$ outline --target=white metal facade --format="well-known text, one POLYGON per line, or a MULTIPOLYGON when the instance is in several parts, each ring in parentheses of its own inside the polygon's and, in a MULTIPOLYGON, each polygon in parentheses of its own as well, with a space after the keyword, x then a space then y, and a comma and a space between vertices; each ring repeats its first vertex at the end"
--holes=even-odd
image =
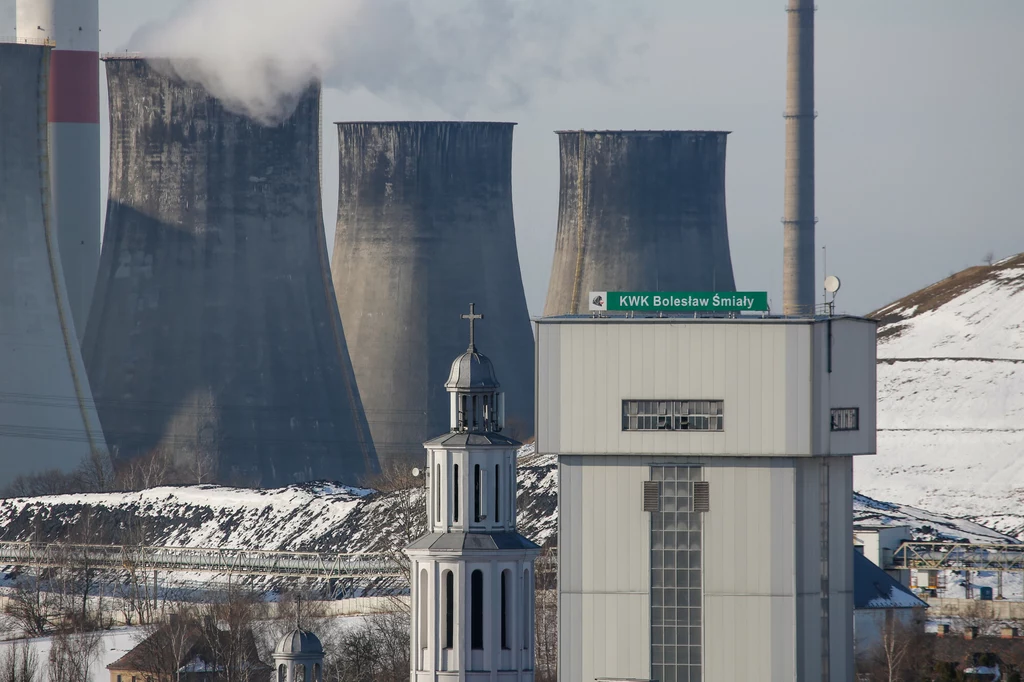
POLYGON ((643 511, 643 484, 657 465, 697 466, 710 489, 710 510, 702 514, 702 681, 714 682, 744 679, 837 681, 853 679, 852 456, 875 451, 875 324, 855 318, 737 320, 586 318, 547 318, 538 323, 537 451, 560 455, 559 679, 592 681, 598 678, 651 678, 651 513, 643 511), (623 399, 654 400, 723 400, 725 420, 722 432, 674 431, 623 432, 621 415, 623 399), (858 431, 831 432, 831 407, 858 407, 860 422, 858 431), (831 359, 826 347, 831 327, 831 359))

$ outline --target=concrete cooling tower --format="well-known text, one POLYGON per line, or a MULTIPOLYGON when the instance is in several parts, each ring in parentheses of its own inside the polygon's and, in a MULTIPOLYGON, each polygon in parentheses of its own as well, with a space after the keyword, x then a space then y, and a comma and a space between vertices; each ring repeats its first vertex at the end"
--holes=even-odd
POLYGON ((726 220, 725 181, 726 132, 690 131, 559 131, 561 158, 561 185, 556 247, 544 316, 587 312, 589 291, 735 291, 726 220))
POLYGON ((319 86, 308 88, 291 116, 278 125, 263 125, 228 110, 201 87, 170 76, 165 64, 124 57, 106 61, 111 128, 110 183, 101 266, 82 350, 106 435, 116 460, 169 451, 185 469, 216 467, 218 480, 273 486, 317 477, 353 481, 378 465, 360 402, 330 280, 321 208, 319 168, 319 86))
POLYGON ((452 332, 465 324, 460 318, 473 302, 485 318, 477 326, 477 343, 501 370, 500 381, 506 392, 508 433, 523 439, 533 433, 534 341, 520 272, 513 216, 511 181, 513 123, 370 122, 339 124, 340 167, 338 221, 331 269, 360 391, 376 448, 382 460, 423 457, 422 441, 449 431, 449 399, 444 386, 453 359, 466 350, 469 335, 452 332))
POLYGON ((79 350, 61 266, 60 253, 50 203, 47 118, 49 47, 0 43, 0 489, 17 477, 56 469, 70 472, 92 453, 106 451, 79 350))

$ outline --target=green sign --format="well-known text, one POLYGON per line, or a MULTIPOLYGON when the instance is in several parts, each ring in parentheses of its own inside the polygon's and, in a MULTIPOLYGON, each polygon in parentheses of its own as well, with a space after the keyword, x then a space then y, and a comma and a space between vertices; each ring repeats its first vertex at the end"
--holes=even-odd
POLYGON ((589 306, 591 311, 681 312, 740 312, 753 311, 764 312, 769 310, 767 292, 590 292, 589 306))

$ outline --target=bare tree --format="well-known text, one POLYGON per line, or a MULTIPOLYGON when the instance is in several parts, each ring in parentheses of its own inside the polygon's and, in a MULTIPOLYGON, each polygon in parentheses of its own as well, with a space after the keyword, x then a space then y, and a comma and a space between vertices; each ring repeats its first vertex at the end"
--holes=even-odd
POLYGON ((157 679, 177 682, 183 662, 201 638, 202 626, 198 611, 189 605, 179 605, 167 615, 166 620, 159 624, 152 624, 141 631, 135 651, 139 653, 138 660, 143 664, 139 666, 141 672, 150 673, 157 679))
POLYGON ((48 677, 50 682, 90 682, 90 668, 99 655, 102 633, 98 632, 59 632, 51 638, 52 644, 49 656, 48 677))
POLYGON ((987 266, 991 266, 995 260, 993 251, 987 251, 983 257, 983 261, 987 266))
POLYGON ((905 622, 890 611, 886 615, 879 639, 875 646, 859 657, 857 663, 858 678, 867 682, 915 682, 932 679, 935 668, 935 660, 930 639, 924 634, 923 617, 916 617, 910 622, 905 622))
POLYGON ((536 669, 535 678, 537 682, 555 682, 557 678, 558 654, 557 582, 557 548, 546 548, 537 559, 535 565, 535 643, 536 669))
POLYGON ((51 629, 51 620, 54 615, 53 593, 48 589, 47 572, 23 574, 16 580, 10 593, 4 610, 14 624, 26 634, 32 636, 43 636, 51 629))
POLYGON ((326 650, 328 656, 325 660, 324 671, 324 682, 403 682, 409 678, 409 617, 407 613, 392 612, 372 615, 362 626, 333 632, 326 650))
POLYGON ((212 658, 210 662, 222 671, 223 682, 250 682, 253 662, 259 658, 254 629, 256 622, 267 618, 269 609, 258 593, 244 587, 232 586, 221 599, 203 606, 200 610, 202 618, 202 639, 212 658))
POLYGON ((6 647, 0 659, 0 682, 37 682, 38 667, 38 656, 26 640, 6 647))
POLYGON ((116 481, 113 463, 109 454, 93 448, 90 453, 83 461, 75 473, 79 483, 79 487, 82 492, 105 492, 113 490, 116 486, 116 481))

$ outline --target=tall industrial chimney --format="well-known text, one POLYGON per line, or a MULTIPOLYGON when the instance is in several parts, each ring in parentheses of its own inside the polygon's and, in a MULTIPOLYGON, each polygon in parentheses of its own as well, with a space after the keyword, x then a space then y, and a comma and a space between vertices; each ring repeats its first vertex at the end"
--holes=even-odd
POLYGON ((106 452, 72 321, 62 270, 57 235, 50 220, 47 118, 47 97, 50 48, 39 45, 0 44, 0 488, 6 487, 15 477, 52 470, 74 471, 90 454, 106 452))
POLYGON ((444 387, 453 358, 465 350, 465 339, 450 332, 473 302, 486 319, 477 325, 477 341, 500 370, 499 380, 506 392, 508 432, 522 440, 533 434, 534 342, 520 271, 513 216, 511 184, 513 123, 399 122, 339 123, 340 166, 338 219, 332 269, 341 315, 350 345, 356 376, 377 450, 382 460, 423 456, 422 442, 449 430, 449 399, 444 387))
POLYGON ((559 131, 561 155, 561 187, 555 252, 544 316, 575 314, 588 311, 588 291, 735 291, 727 229, 725 187, 726 132, 686 131, 559 131))
POLYGON ((789 0, 788 13, 788 37, 785 158, 783 295, 784 313, 793 315, 813 313, 815 300, 815 238, 814 117, 814 0, 789 0))
POLYGON ((110 190, 101 264, 83 350, 107 438, 119 459, 167 450, 185 467, 218 468, 220 478, 270 486, 321 477, 352 481, 378 466, 357 390, 331 284, 321 210, 319 166, 319 85, 308 88, 291 116, 278 125, 263 125, 230 111, 198 85, 173 78, 163 64, 137 59, 107 60, 111 130, 110 190))
POLYGON ((84 335, 100 254, 100 190, 99 59, 99 21, 98 0, 16 0, 16 31, 18 41, 37 45, 47 41, 55 47, 51 55, 49 98, 50 171, 53 203, 51 208, 59 242, 69 304, 79 340, 84 335))

